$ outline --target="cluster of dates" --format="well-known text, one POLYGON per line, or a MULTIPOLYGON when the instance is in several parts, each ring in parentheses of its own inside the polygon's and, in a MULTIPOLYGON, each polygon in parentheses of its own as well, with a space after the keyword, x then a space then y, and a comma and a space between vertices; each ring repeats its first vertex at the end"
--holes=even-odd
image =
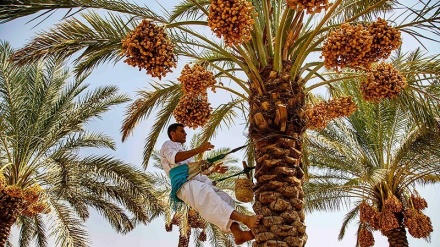
POLYGON ((143 20, 132 32, 128 33, 126 37, 122 42, 122 46, 123 54, 126 58, 124 62, 134 67, 138 67, 140 70, 145 69, 150 76, 160 78, 166 76, 167 73, 172 72, 171 68, 175 68, 177 59, 173 51, 174 49, 174 45, 168 37, 164 29, 147 20, 143 20))

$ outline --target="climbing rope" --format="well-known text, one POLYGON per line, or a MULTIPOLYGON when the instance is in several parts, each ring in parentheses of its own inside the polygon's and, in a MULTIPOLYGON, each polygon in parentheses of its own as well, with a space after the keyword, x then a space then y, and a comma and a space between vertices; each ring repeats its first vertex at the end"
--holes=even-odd
POLYGON ((206 161, 211 164, 224 158, 229 154, 233 153, 242 149, 247 146, 247 144, 242 146, 241 146, 233 149, 226 153, 221 154, 211 158, 207 158, 206 161))
MULTIPOLYGON (((226 153, 221 154, 211 158, 207 158, 206 160, 209 165, 210 166, 216 162, 224 158, 228 155, 232 153, 236 152, 242 149, 248 145, 248 144, 241 146, 233 149, 226 153)), ((247 174, 249 178, 249 172, 256 168, 254 167, 248 167, 244 162, 244 169, 239 172, 236 173, 229 176, 214 180, 213 182, 217 182, 224 181, 224 180, 238 176, 242 174, 247 174)))
POLYGON ((255 167, 255 166, 251 167, 246 167, 241 171, 237 173, 233 174, 229 176, 214 180, 213 182, 220 182, 230 178, 238 176, 242 174, 249 174, 250 171, 256 168, 255 167))

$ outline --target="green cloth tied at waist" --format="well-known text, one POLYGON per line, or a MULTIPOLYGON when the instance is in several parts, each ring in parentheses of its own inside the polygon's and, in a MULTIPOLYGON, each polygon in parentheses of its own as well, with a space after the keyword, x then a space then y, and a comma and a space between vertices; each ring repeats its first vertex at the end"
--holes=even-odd
POLYGON ((188 170, 188 165, 186 164, 182 164, 171 169, 169 173, 170 178, 171 182, 171 191, 170 195, 171 201, 176 203, 179 202, 184 202, 179 198, 177 196, 177 194, 180 189, 188 180, 189 175, 188 170))

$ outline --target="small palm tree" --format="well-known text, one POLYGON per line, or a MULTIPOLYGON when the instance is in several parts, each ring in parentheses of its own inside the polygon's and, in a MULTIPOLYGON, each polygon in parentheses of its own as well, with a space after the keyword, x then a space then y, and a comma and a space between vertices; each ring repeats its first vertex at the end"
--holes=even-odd
MULTIPOLYGON (((427 205, 425 200, 418 195, 416 186, 421 185, 440 182, 440 128, 427 128, 421 120, 412 118, 409 109, 403 108, 395 100, 374 104, 364 102, 358 101, 359 111, 346 119, 335 121, 319 132, 311 132, 307 135, 306 148, 308 154, 309 174, 309 179, 305 187, 308 210, 337 210, 344 205, 348 206, 350 210, 345 217, 338 237, 342 239, 350 222, 358 219, 358 236, 356 246, 364 247, 373 246, 375 242, 371 231, 378 230, 388 238, 389 246, 408 246, 408 242, 405 227, 414 238, 428 238, 433 229, 429 218, 421 212, 427 205)), ((346 84, 338 89, 344 93, 350 91, 360 97, 358 90, 346 84)), ((432 120, 436 119, 431 115, 432 120)))
POLYGON ((86 228, 83 223, 89 216, 90 207, 94 209, 104 217, 116 231, 124 233, 130 231, 139 223, 147 223, 154 214, 160 212, 160 206, 151 192, 153 179, 127 164, 108 155, 80 155, 81 150, 88 148, 98 148, 115 149, 115 145, 111 138, 101 133, 90 133, 83 127, 86 123, 108 111, 111 107, 127 101, 127 97, 118 93, 115 86, 105 86, 86 93, 87 86, 83 82, 85 77, 79 78, 72 83, 68 82, 70 74, 58 60, 49 60, 22 66, 11 64, 11 57, 14 51, 8 43, 2 42, 0 46, 0 236, 0 246, 6 246, 12 224, 20 228, 19 242, 20 246, 29 246, 34 239, 40 246, 47 246, 49 234, 55 236, 57 246, 89 246, 86 228))

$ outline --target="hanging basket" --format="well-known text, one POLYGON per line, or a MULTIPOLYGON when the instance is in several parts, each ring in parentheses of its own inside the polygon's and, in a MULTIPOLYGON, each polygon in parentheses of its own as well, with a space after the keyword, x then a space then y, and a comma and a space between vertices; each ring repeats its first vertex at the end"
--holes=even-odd
POLYGON ((253 189, 252 191, 253 184, 251 180, 246 178, 237 178, 235 182, 235 196, 238 201, 245 202, 251 202, 253 199, 254 194, 253 193, 253 189))

